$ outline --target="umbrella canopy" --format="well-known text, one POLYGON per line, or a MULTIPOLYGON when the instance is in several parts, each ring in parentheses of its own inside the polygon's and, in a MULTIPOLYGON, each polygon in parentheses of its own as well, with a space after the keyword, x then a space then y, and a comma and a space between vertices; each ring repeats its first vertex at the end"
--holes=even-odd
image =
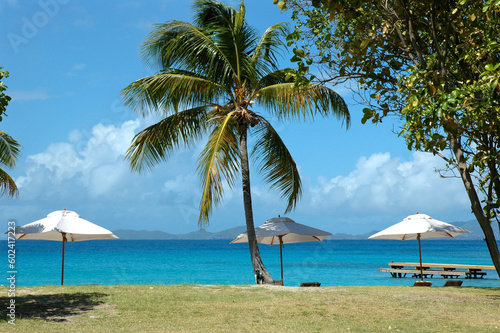
POLYGON ((69 242, 73 242, 89 240, 106 239, 114 239, 119 238, 110 231, 82 218, 75 211, 59 210, 48 214, 47 217, 19 227, 15 229, 17 239, 49 240, 56 241, 62 241, 64 236, 65 241, 69 242))
POLYGON ((440 221, 436 220, 425 214, 417 214, 408 216, 402 221, 375 234, 369 237, 369 239, 384 239, 407 240, 418 239, 419 249, 421 279, 423 280, 421 248, 420 239, 425 238, 438 238, 453 237, 470 232, 471 231, 440 221))
POLYGON ((62 268, 61 285, 63 285, 64 277, 64 257, 65 243, 89 240, 106 239, 117 239, 118 237, 108 230, 82 218, 76 212, 65 210, 55 211, 47 215, 47 217, 22 226, 16 227, 14 236, 18 239, 45 240, 62 241, 63 245, 62 256, 62 268))
MULTIPOLYGON (((331 233, 307 226, 296 222, 289 218, 279 216, 276 218, 272 218, 268 220, 262 225, 254 229, 258 243, 270 245, 280 245, 281 278, 283 282, 283 269, 282 250, 283 244, 288 243, 310 242, 315 241, 321 241, 331 235, 331 233)), ((248 242, 248 237, 246 232, 239 235, 231 244, 238 243, 244 243, 248 242)))
POLYGON ((454 237, 466 233, 471 233, 468 230, 454 226, 448 223, 442 222, 434 219, 428 215, 424 214, 417 214, 408 216, 402 221, 375 234, 368 238, 373 239, 379 238, 384 239, 409 240, 420 238, 433 238, 454 237))

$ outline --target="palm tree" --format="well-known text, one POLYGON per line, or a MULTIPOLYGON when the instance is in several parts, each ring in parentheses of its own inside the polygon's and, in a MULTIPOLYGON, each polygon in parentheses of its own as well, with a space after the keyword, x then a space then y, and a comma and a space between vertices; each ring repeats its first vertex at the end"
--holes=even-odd
POLYGON ((287 70, 278 68, 277 56, 284 45, 287 29, 284 23, 276 24, 268 28, 259 39, 257 32, 245 22, 245 9, 243 0, 238 10, 218 1, 210 0, 199 0, 194 2, 195 17, 193 23, 173 20, 158 24, 142 45, 142 56, 146 63, 159 69, 157 74, 137 80, 123 90, 124 102, 142 115, 156 114, 164 119, 138 133, 125 155, 134 171, 141 171, 167 159, 172 152, 181 146, 189 146, 208 135, 208 142, 199 157, 197 170, 201 176, 203 187, 200 209, 199 225, 207 226, 211 209, 222 201, 224 179, 231 189, 241 171, 245 217, 251 257, 254 273, 262 272, 265 283, 273 283, 272 279, 262 263, 255 235, 252 207, 247 137, 249 133, 255 136, 255 143, 250 156, 254 157, 265 181, 275 188, 288 203, 285 213, 294 209, 301 192, 301 183, 295 161, 272 125, 260 114, 252 110, 254 103, 279 120, 311 118, 318 114, 325 116, 334 115, 349 125, 350 117, 346 105, 341 97, 329 88, 317 85, 306 85, 296 88, 294 79, 287 70))
MULTIPOLYGON (((20 154, 21 145, 9 135, 3 131, 0 131, 0 197, 6 195, 13 197, 18 195, 18 189, 13 179, 4 169, 4 167, 13 168, 20 154)), ((1 80, 5 77, 9 77, 9 73, 0 66, 0 123, 2 120, 2 114, 4 114, 7 106, 11 98, 4 93, 3 91, 7 89, 1 80)))

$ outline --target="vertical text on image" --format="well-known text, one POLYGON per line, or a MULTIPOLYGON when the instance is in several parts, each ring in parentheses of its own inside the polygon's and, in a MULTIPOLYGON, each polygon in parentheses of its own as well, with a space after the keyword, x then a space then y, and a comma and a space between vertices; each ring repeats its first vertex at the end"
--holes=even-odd
POLYGON ((8 221, 7 242, 7 255, 8 263, 7 280, 9 281, 8 296, 10 300, 7 307, 7 317, 11 319, 7 321, 10 324, 15 325, 16 309, 15 301, 16 291, 16 276, 17 272, 16 267, 16 245, 15 228, 16 224, 15 221, 8 221))

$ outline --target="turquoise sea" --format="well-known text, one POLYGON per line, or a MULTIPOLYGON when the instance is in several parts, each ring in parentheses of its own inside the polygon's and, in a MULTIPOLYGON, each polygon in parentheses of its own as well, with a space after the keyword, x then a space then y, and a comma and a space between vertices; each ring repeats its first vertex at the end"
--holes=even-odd
MULTIPOLYGON (((65 267, 65 285, 97 284, 102 285, 137 284, 250 284, 254 282, 247 244, 229 244, 229 240, 99 240, 66 244, 65 267)), ((297 286, 302 282, 320 282, 322 286, 414 285, 415 277, 392 278, 389 273, 378 272, 378 268, 387 267, 389 261, 418 262, 418 243, 413 241, 379 240, 329 240, 321 242, 293 244, 286 244, 283 253, 285 286, 297 286)), ((61 276, 62 242, 19 240, 15 243, 15 266, 16 286, 60 285, 61 276)), ((453 239, 422 240, 423 262, 492 265, 485 242, 453 239)), ((265 265, 275 279, 280 280, 279 246, 260 245, 261 254, 265 265)), ((489 271, 484 279, 463 279, 463 286, 500 287, 500 281, 494 271, 489 271)), ((8 241, 0 241, 0 248, 4 248, 4 272, 8 278, 12 269, 8 267, 8 241)), ((444 285, 445 280, 441 276, 430 279, 434 286, 444 285)))

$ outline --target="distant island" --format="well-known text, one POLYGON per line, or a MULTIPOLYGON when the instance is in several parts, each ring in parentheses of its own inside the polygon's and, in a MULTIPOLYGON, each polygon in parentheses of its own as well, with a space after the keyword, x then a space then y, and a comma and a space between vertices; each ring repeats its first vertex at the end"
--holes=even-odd
MULTIPOLYGON (((246 226, 240 226, 214 233, 202 229, 184 234, 174 234, 162 231, 133 230, 125 229, 114 230, 113 233, 121 239, 126 240, 232 240, 242 233, 246 232, 246 226)), ((455 222, 451 224, 472 231, 468 234, 461 235, 456 239, 469 240, 480 240, 484 238, 483 234, 477 221, 473 220, 466 222, 455 222)), ((358 240, 365 239, 379 231, 375 230, 370 232, 356 235, 341 233, 334 234, 326 239, 328 240, 358 240)), ((500 239, 498 231, 498 228, 494 228, 497 239, 500 239)))
POLYGON ((241 226, 214 233, 209 232, 204 229, 184 234, 174 234, 156 230, 155 231, 122 229, 113 231, 113 233, 121 239, 134 239, 151 240, 155 239, 168 240, 209 240, 232 239, 236 238, 240 234, 246 231, 246 226, 241 226))

